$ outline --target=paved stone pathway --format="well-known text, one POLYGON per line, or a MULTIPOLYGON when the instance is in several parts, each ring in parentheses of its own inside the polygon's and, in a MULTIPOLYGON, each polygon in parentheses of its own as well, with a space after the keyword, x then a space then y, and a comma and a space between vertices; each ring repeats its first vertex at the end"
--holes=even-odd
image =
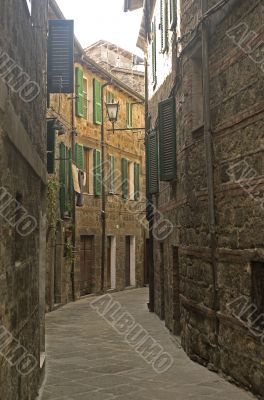
POLYGON ((253 400, 253 396, 229 383, 220 377, 188 359, 178 343, 169 333, 157 316, 148 312, 146 304, 147 300, 147 289, 137 289, 114 293, 113 298, 121 303, 123 307, 133 315, 136 321, 142 325, 174 358, 174 362, 170 369, 162 374, 157 374, 148 363, 137 354, 111 326, 91 308, 90 303, 96 298, 88 298, 67 305, 47 315, 46 325, 47 329, 47 353, 46 378, 39 397, 42 400, 175 400, 253 400))

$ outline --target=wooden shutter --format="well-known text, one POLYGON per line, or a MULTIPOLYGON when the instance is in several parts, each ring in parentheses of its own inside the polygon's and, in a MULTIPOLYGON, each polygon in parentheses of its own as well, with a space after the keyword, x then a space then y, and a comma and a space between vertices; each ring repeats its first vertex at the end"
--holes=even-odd
POLYGON ((153 85, 156 86, 157 82, 157 56, 156 51, 157 53, 156 36, 156 21, 154 17, 154 20, 152 24, 152 69, 153 85))
POLYGON ((134 163, 134 198, 135 200, 139 200, 140 196, 140 165, 136 163, 134 163))
POLYGON ((154 194, 158 192, 159 191, 158 178, 158 154, 157 137, 157 133, 156 131, 152 131, 151 133, 147 135, 146 140, 146 150, 147 172, 147 190, 149 194, 154 194))
POLYGON ((52 120, 47 122, 47 170, 48 174, 53 174, 55 171, 55 160, 56 140, 56 132, 54 128, 54 120, 52 120))
POLYGON ((100 196, 101 194, 101 154, 100 150, 95 149, 93 153, 93 157, 94 173, 94 195, 96 196, 100 196))
POLYGON ((122 158, 121 161, 121 166, 122 184, 122 196, 124 199, 128 199, 128 160, 127 160, 124 158, 122 158))
POLYGON ((115 179, 115 157, 112 155, 110 155, 110 182, 109 189, 110 193, 114 193, 115 189, 114 185, 115 179))
POLYGON ((175 27, 177 23, 177 0, 169 0, 170 2, 170 23, 171 27, 175 27))
POLYGON ((175 98, 173 97, 159 103, 159 153, 160 175, 160 181, 170 181, 176 179, 176 119, 175 98))
MULTIPOLYGON (((69 210, 73 209, 72 208, 71 204, 72 204, 73 189, 73 185, 72 168, 72 152, 70 148, 68 154, 69 154, 68 167, 68 185, 69 203, 69 210)), ((71 215, 71 212, 70 213, 71 215)))
POLYGON ((98 80, 94 79, 93 82, 93 91, 94 109, 94 123, 96 124, 100 124, 102 123, 102 119, 101 98, 101 84, 98 80))
POLYGON ((83 90, 84 92, 83 83, 83 72, 81 68, 77 67, 75 69, 75 83, 76 91, 75 89, 76 97, 76 105, 75 110, 76 116, 83 117, 84 115, 83 100, 84 102, 83 94, 84 96, 83 90))
POLYGON ((82 169, 83 171, 84 167, 84 150, 83 146, 76 143, 75 146, 75 159, 77 168, 82 169))
POLYGON ((48 84, 48 93, 73 93, 74 89, 73 84, 74 80, 73 76, 74 72, 73 65, 74 56, 73 58, 74 28, 74 22, 71 20, 50 20, 49 23, 48 50, 48 63, 47 61, 48 69, 47 78, 48 84))
POLYGON ((60 174, 60 210, 61 218, 64 218, 66 207, 66 147, 64 143, 60 143, 60 166, 59 170, 60 174))
POLYGON ((166 52, 168 49, 168 0, 160 0, 160 20, 161 40, 161 50, 162 52, 166 52))

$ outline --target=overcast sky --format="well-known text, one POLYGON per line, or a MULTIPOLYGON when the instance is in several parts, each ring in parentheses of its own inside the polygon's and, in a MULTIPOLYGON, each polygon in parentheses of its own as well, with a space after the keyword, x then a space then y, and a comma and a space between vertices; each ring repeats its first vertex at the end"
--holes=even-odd
POLYGON ((142 13, 142 9, 137 11, 124 13, 123 8, 124 0, 56 0, 64 15, 68 19, 74 19, 75 27, 75 35, 84 48, 101 39, 106 40, 137 54, 142 55, 140 50, 136 48, 136 43, 139 31, 142 13))

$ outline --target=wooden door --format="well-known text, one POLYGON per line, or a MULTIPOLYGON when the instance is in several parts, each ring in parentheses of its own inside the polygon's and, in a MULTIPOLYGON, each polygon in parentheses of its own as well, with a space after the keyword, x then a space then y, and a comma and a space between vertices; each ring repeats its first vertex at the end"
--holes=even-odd
POLYGON ((164 244, 162 243, 160 243, 160 317, 163 321, 165 318, 165 272, 164 253, 164 244))
POLYGON ((92 271, 94 267, 94 237, 92 236, 81 236, 80 260, 80 293, 81 295, 85 295, 91 293, 92 287, 92 271))
POLYGON ((125 285, 126 287, 130 286, 130 266, 130 236, 126 236, 125 241, 125 285))
POLYGON ((177 335, 180 334, 181 329, 180 328, 180 279, 179 262, 179 258, 178 247, 172 246, 172 250, 173 274, 172 278, 173 282, 172 281, 173 287, 173 325, 174 323, 173 329, 173 333, 177 335))

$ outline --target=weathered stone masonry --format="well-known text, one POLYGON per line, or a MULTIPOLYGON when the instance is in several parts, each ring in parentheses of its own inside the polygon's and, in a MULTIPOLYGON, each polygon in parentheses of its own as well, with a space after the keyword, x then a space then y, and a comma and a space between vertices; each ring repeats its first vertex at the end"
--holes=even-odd
MULTIPOLYGON (((8 193, 21 204, 31 217, 36 220, 37 225, 33 232, 27 236, 22 237, 14 225, 12 226, 1 217, 0 233, 1 237, 0 258, 0 323, 18 343, 26 349, 36 360, 35 367, 32 372, 24 376, 16 369, 16 364, 12 367, 4 356, 0 354, 0 398, 4 400, 18 399, 23 400, 31 400, 36 398, 40 373, 40 353, 44 351, 44 314, 43 303, 44 299, 45 237, 45 199, 46 161, 46 140, 45 109, 46 105, 45 84, 47 8, 47 1, 36 0, 32 7, 32 13, 30 17, 26 1, 8 0, 2 0, 0 16, 0 53, 5 52, 28 77, 40 87, 40 94, 32 101, 24 102, 20 91, 14 91, 13 85, 8 86, 2 74, 0 80, 0 186, 5 188, 8 193)), ((20 214, 15 211, 15 200, 6 211, 18 219, 20 214)), ((3 339, 1 345, 1 352, 14 351, 14 341, 7 347, 3 348, 3 339)))

